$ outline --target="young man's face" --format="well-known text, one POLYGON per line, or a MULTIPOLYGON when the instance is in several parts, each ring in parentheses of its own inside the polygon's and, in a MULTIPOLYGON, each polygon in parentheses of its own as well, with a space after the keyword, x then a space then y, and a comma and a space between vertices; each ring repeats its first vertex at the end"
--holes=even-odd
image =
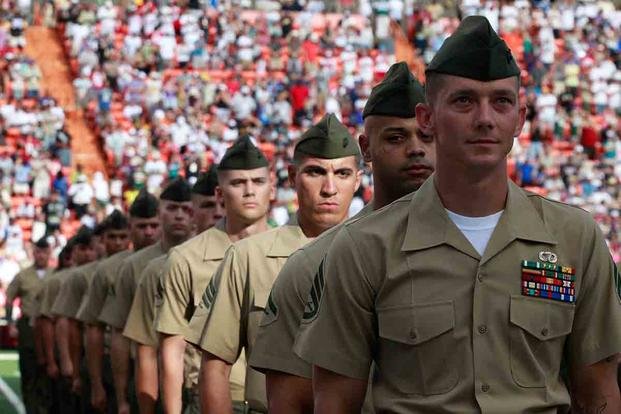
POLYGON ((49 262, 51 251, 50 247, 43 248, 35 246, 33 250, 33 256, 36 268, 46 268, 49 262))
POLYGON ((324 159, 312 157, 305 157, 297 165, 289 167, 289 177, 297 192, 299 208, 298 215, 307 222, 324 230, 338 224, 347 218, 351 201, 355 192, 359 186, 362 172, 358 169, 356 157, 349 156, 335 159, 324 159))
POLYGON ((125 250, 129 248, 130 240, 129 229, 108 229, 104 234, 104 242, 107 254, 109 256, 125 250))
POLYGON ((376 180, 375 185, 380 186, 392 200, 397 199, 419 188, 422 184, 433 172, 435 168, 436 156, 435 142, 433 136, 424 134, 420 129, 415 118, 404 118, 388 116, 372 116, 365 118, 365 133, 359 137, 360 146, 366 162, 372 163, 373 173, 376 180))
POLYGON ((462 171, 467 168, 474 173, 478 170, 494 168, 505 163, 506 157, 512 147, 514 137, 519 135, 524 122, 525 109, 519 102, 517 79, 513 77, 487 82, 442 74, 443 79, 434 96, 433 102, 425 106, 418 105, 423 108, 419 121, 425 123, 427 133, 433 133, 436 137, 438 164, 449 170, 462 171))
POLYGON ((275 190, 271 182, 269 169, 266 167, 249 170, 230 170, 219 172, 218 178, 219 184, 217 191, 218 199, 224 203, 227 219, 232 220, 237 220, 246 224, 251 224, 265 217, 269 210, 271 200, 275 195, 275 190))
POLYGON ((159 239, 161 232, 160 220, 157 215, 150 218, 130 217, 130 237, 134 247, 134 250, 138 250, 144 247, 154 244, 159 239))
POLYGON ((192 220, 193 214, 192 201, 181 202, 166 200, 161 200, 159 214, 162 225, 162 230, 165 236, 175 240, 184 240, 190 237, 193 229, 193 224, 192 220))
POLYGON ((73 257, 76 265, 79 266, 89 263, 96 260, 98 256, 96 246, 93 239, 89 244, 77 244, 73 250, 73 257))
POLYGON ((216 196, 210 196, 194 193, 192 196, 192 200, 194 211, 194 221, 198 234, 210 228, 219 220, 224 216, 224 210, 218 201, 216 196))

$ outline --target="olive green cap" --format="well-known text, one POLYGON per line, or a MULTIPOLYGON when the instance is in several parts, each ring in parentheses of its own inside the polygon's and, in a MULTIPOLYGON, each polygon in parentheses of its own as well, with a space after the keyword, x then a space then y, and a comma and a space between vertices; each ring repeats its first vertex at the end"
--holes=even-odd
POLYGON ((207 196, 215 196, 215 190, 218 185, 217 169, 216 165, 212 165, 209 170, 200 174, 196 182, 192 188, 192 193, 199 194, 207 196))
POLYGON ((452 75, 486 82, 520 75, 520 70, 510 50, 504 41, 495 32, 486 17, 480 16, 469 16, 464 19, 453 34, 446 39, 428 66, 426 73, 436 73, 452 75))
POLYGON ((294 159, 302 155, 326 159, 330 159, 341 158, 351 156, 360 156, 360 151, 356 140, 352 137, 347 128, 338 119, 334 114, 330 113, 324 116, 318 123, 312 126, 305 132, 297 143, 294 149, 294 159))
POLYGON ((144 187, 136 197, 129 210, 130 217, 148 218, 152 218, 156 216, 158 212, 158 208, 159 202, 157 198, 153 195, 148 192, 144 187))
POLYGON ((169 183, 165 188, 160 195, 160 200, 165 200, 179 202, 186 202, 191 200, 191 188, 185 179, 181 178, 177 178, 169 183))
POLYGON ((83 225, 78 229, 78 231, 74 237, 75 246, 76 245, 88 245, 91 243, 93 235, 93 230, 87 226, 83 225))
POLYGON ((46 249, 50 247, 50 245, 47 239, 45 236, 41 238, 34 243, 34 246, 41 249, 46 249))
POLYGON ((110 215, 108 215, 104 221, 106 222, 106 230, 123 230, 128 228, 129 224, 126 216, 119 210, 115 209, 110 215))
POLYGON ((425 98, 424 89, 420 83, 413 75, 405 62, 399 62, 392 65, 385 75, 383 80, 373 88, 365 106, 363 112, 363 118, 373 115, 386 116, 392 116, 402 118, 411 118, 415 117, 415 108, 418 103, 425 103, 425 98))
POLYGON ((227 170, 250 170, 268 166, 269 165, 268 161, 260 149, 255 146, 248 135, 244 135, 235 142, 225 153, 218 166, 218 171, 227 170))

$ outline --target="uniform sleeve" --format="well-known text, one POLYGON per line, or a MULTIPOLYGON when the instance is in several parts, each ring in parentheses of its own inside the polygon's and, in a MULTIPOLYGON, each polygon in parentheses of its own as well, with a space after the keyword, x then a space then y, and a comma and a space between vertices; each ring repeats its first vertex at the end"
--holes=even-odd
POLYGON ((102 266, 98 266, 94 273, 92 281, 83 300, 77 315, 77 319, 88 324, 95 324, 99 321, 97 319, 102 309, 106 294, 107 289, 106 276, 105 270, 102 266))
POLYGON ((275 281, 270 294, 263 318, 260 325, 250 361, 252 367, 262 372, 269 370, 278 371, 305 378, 312 378, 312 366, 298 356, 293 351, 293 347, 312 282, 317 269, 313 269, 308 262, 304 250, 300 250, 288 259, 275 281))
POLYGON ((43 289, 42 299, 41 300, 40 315, 50 318, 54 316, 52 312, 52 306, 58 294, 60 287, 60 279, 54 278, 45 282, 43 289))
POLYGON ((115 282, 114 293, 114 306, 111 307, 111 311, 106 320, 108 324, 114 328, 121 330, 124 328, 132 303, 135 289, 134 284, 133 268, 129 262, 123 265, 118 277, 115 282))
POLYGON ((127 319, 123 333, 123 335, 132 340, 145 346, 158 347, 158 337, 153 325, 155 310, 154 306, 157 282, 159 273, 155 267, 149 266, 142 272, 127 319))
POLYGON ((294 348, 295 353, 309 363, 348 377, 367 380, 372 358, 372 351, 376 342, 374 308, 375 293, 365 271, 367 265, 359 251, 349 230, 346 226, 336 237, 316 274, 304 311, 299 333, 294 348))
POLYGON ((593 221, 593 237, 585 246, 593 246, 583 277, 582 285, 577 299, 573 327, 568 343, 568 352, 569 360, 577 366, 591 365, 621 351, 621 277, 597 224, 593 221))
POLYGON ((156 331, 170 335, 181 335, 186 336, 188 333, 188 323, 191 316, 189 313, 189 307, 192 297, 192 291, 191 270, 187 260, 174 249, 170 253, 166 267, 166 272, 162 274, 160 278, 162 301, 156 312, 156 331))
POLYGON ((80 273, 76 272, 68 276, 66 280, 62 284, 58 295, 52 308, 52 313, 57 315, 74 319, 81 303, 85 287, 80 273))
POLYGON ((201 336, 199 347, 231 364, 237 360, 243 344, 245 328, 242 319, 242 308, 244 301, 244 294, 246 283, 245 273, 240 265, 241 258, 235 246, 231 246, 228 250, 214 277, 219 281, 214 301, 201 336))
POLYGON ((12 318, 13 301, 15 300, 19 293, 21 284, 21 271, 12 280, 7 288, 6 293, 6 301, 7 317, 9 316, 12 318), (10 309, 11 315, 7 315, 10 309))
POLYGON ((211 309, 215 300, 216 294, 223 273, 216 272, 210 280, 201 297, 200 301, 194 311, 188 325, 188 331, 185 336, 186 341, 197 346, 200 346, 202 333, 207 323, 211 309))

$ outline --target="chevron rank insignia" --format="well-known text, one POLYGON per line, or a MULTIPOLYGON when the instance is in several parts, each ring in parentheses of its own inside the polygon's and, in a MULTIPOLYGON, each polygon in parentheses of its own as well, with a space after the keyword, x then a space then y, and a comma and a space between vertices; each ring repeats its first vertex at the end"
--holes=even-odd
POLYGON ((319 311, 319 307, 323 292, 324 288, 324 260, 321 261, 319 268, 314 279, 311 291, 310 291, 304 311, 302 321, 302 323, 309 323, 313 321, 316 317, 319 311))

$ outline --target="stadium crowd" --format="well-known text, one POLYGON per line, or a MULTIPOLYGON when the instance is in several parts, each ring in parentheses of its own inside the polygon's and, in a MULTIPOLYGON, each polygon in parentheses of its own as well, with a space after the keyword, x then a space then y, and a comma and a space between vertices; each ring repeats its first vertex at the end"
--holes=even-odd
MULTIPOLYGON (((621 260, 620 224, 621 134, 621 11, 608 1, 432 1, 421 3, 406 0, 341 2, 338 13, 325 13, 332 3, 296 0, 290 1, 130 2, 127 8, 110 2, 43 2, 44 24, 55 27, 62 37, 74 75, 75 99, 101 138, 109 168, 90 177, 71 165, 70 138, 64 127, 64 110, 40 89, 41 70, 23 52, 29 19, 21 5, 4 0, 0 22, 0 145, 0 234, 2 238, 1 273, 5 285, 30 256, 28 241, 50 234, 57 253, 65 241, 65 235, 82 223, 92 225, 116 207, 125 207, 143 186, 155 193, 166 180, 185 175, 192 184, 200 172, 219 160, 228 146, 240 135, 250 134, 274 165, 279 185, 271 219, 282 225, 296 208, 295 192, 288 186, 286 164, 291 159, 293 144, 304 129, 328 112, 336 113, 356 136, 362 129, 362 110, 372 87, 395 60, 394 24, 400 24, 420 60, 428 62, 462 16, 483 13, 503 36, 521 63, 523 98, 528 108, 527 122, 511 153, 511 177, 522 186, 591 211, 600 224, 616 261, 621 260)), ((371 174, 366 173, 351 210, 356 211, 372 198, 371 174)))

